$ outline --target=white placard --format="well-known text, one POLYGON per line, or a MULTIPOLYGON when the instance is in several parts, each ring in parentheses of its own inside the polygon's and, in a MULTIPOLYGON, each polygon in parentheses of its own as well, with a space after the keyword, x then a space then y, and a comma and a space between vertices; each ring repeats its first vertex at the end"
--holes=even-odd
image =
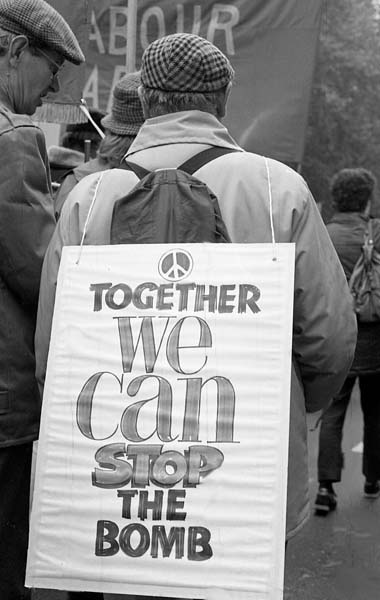
POLYGON ((178 246, 162 245, 64 247, 60 268, 43 406, 26 580, 30 587, 198 598, 230 597, 257 600, 281 600, 283 587, 294 261, 294 244, 185 244, 178 246))

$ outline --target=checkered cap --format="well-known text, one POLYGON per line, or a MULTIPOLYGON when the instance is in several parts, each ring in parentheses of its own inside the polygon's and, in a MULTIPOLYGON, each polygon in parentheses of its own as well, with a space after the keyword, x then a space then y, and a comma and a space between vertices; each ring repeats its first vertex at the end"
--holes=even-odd
POLYGON ((165 91, 190 92, 211 92, 225 87, 234 77, 234 71, 228 59, 215 45, 203 38, 192 34, 179 33, 160 38, 149 45, 142 56, 141 77, 142 82, 145 87, 165 91))
POLYGON ((145 120, 140 100, 137 92, 138 88, 141 83, 140 72, 134 72, 126 75, 117 83, 113 91, 113 100, 111 113, 105 116, 101 121, 102 126, 117 135, 136 135, 145 120))
POLYGON ((43 0, 0 0, 0 28, 6 31, 14 34, 27 36, 31 43, 37 46, 42 46, 56 51, 67 60, 75 64, 79 64, 84 62, 85 58, 74 34, 65 20, 53 7, 43 0))

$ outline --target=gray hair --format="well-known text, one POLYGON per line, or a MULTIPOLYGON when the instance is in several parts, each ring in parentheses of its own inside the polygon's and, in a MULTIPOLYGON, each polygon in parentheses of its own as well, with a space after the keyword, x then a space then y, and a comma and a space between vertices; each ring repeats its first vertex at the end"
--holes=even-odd
POLYGON ((141 90, 144 103, 148 111, 150 118, 166 114, 189 110, 198 110, 209 113, 218 117, 220 104, 225 100, 225 88, 211 92, 181 92, 165 91, 148 88, 142 85, 141 90))
POLYGON ((5 56, 9 48, 10 44, 10 43, 15 36, 15 35, 0 29, 0 57, 5 56))
POLYGON ((119 167, 122 160, 136 136, 134 135, 121 135, 115 134, 106 129, 105 136, 100 143, 98 151, 98 154, 101 159, 107 162, 110 168, 119 167))
POLYGON ((28 39, 29 48, 32 54, 37 54, 38 50, 40 47, 44 49, 45 47, 41 45, 37 45, 31 42, 29 38, 23 34, 15 34, 5 31, 0 28, 0 57, 5 56, 13 39, 20 35, 28 39))

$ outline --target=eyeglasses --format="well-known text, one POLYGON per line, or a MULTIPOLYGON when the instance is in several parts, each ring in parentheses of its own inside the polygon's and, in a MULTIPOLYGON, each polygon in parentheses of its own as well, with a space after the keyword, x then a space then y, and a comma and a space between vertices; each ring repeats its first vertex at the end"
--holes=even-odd
POLYGON ((60 65, 56 62, 47 54, 42 50, 42 49, 34 47, 35 51, 45 57, 51 66, 53 67, 50 67, 52 78, 52 80, 58 78, 59 71, 60 71, 63 65, 63 64, 60 65), (54 66, 55 70, 52 70, 54 66))

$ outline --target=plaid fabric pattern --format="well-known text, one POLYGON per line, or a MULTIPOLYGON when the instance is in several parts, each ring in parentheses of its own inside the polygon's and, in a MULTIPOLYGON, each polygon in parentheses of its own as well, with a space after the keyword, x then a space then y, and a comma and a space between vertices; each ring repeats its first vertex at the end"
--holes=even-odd
POLYGON ((134 73, 130 73, 123 77, 116 85, 113 91, 113 101, 111 114, 105 116, 101 121, 102 126, 117 135, 136 135, 144 121, 144 116, 137 90, 141 82, 139 71, 134 73))
POLYGON ((159 39, 150 44, 143 54, 141 70, 141 79, 144 87, 166 91, 191 92, 211 92, 224 87, 233 79, 234 71, 227 57, 214 45, 205 39, 195 35, 182 33, 170 35, 159 39))
POLYGON ((56 51, 60 54, 67 60, 75 64, 79 64, 84 62, 85 58, 74 34, 69 26, 62 16, 51 6, 43 0, 0 0, 0 27, 6 31, 14 34, 27 36, 31 43, 37 46, 43 46, 56 51))

